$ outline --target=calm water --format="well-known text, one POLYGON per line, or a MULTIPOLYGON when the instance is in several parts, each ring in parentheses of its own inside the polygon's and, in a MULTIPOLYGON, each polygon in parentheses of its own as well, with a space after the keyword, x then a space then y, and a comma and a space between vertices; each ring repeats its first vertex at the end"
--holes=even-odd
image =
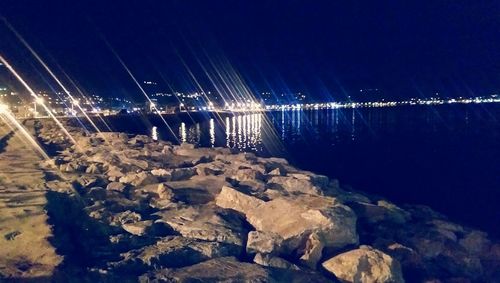
MULTIPOLYGON (((173 130, 180 140, 204 146, 225 146, 258 153, 263 156, 280 156, 288 158, 295 166, 337 178, 345 185, 349 185, 356 189, 384 196, 397 203, 426 204, 449 216, 452 220, 480 228, 498 236, 500 232, 500 210, 497 205, 500 200, 500 104, 483 105, 473 105, 416 106, 370 109, 348 109, 275 112, 263 114, 242 115, 231 117, 208 117, 203 122, 184 121, 171 122, 173 130)), ((114 122, 114 126, 130 132, 154 134, 161 139, 174 140, 173 136, 160 121, 152 121, 139 126, 114 122)))

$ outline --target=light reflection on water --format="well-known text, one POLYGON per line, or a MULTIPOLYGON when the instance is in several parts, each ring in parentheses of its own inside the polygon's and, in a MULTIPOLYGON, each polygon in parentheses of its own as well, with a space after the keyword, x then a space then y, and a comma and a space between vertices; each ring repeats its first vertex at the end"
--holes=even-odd
POLYGON ((203 125, 206 123, 196 123, 189 125, 183 122, 178 126, 178 131, 181 142, 186 142, 200 145, 213 147, 218 146, 224 146, 241 150, 249 150, 258 151, 262 150, 262 121, 266 115, 259 113, 253 113, 255 114, 240 115, 224 118, 223 123, 217 123, 214 118, 208 119, 208 125, 203 125), (219 143, 224 139, 224 144, 219 143), (222 126, 225 131, 221 131, 222 126))
MULTIPOLYGON (((197 123, 189 123, 181 122, 178 126, 178 136, 180 141, 209 147, 224 146, 241 150, 258 152, 267 151, 271 148, 283 148, 283 144, 302 140, 306 137, 310 139, 318 140, 326 138, 335 144, 340 137, 337 132, 338 128, 349 129, 349 140, 354 140, 356 136, 356 114, 353 110, 348 112, 344 110, 333 109, 322 111, 307 111, 299 110, 270 113, 262 113, 240 114, 234 116, 226 117, 221 120, 211 118, 206 121, 197 123), (341 128, 338 123, 342 123, 341 128), (333 135, 327 137, 324 135, 333 135)), ((156 126, 152 133, 157 139, 156 126)))
POLYGON ((157 141, 159 139, 158 134, 158 128, 155 126, 152 127, 152 132, 151 136, 154 141, 157 141))

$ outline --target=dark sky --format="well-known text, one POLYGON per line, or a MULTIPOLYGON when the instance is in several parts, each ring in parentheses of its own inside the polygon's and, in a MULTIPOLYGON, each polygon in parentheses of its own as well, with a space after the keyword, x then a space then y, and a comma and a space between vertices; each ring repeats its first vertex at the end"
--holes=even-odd
MULTIPOLYGON (((139 91, 112 51, 119 55, 139 81, 150 80, 157 81, 162 87, 178 91, 189 91, 215 88, 210 78, 220 87, 221 81, 219 75, 242 78, 252 91, 302 91, 318 97, 341 97, 347 95, 359 95, 359 88, 378 88, 386 97, 428 96, 437 91, 446 95, 483 95, 498 91, 500 83, 500 1, 494 1, 236 1, 63 1, 57 2, 43 1, 3 0, 0 9, 0 13, 48 63, 62 77, 62 69, 86 91, 105 95, 140 96, 139 91)), ((55 85, 3 22, 0 22, 0 52, 40 90, 55 85)), ((0 82, 11 83, 5 69, 0 71, 0 82)))

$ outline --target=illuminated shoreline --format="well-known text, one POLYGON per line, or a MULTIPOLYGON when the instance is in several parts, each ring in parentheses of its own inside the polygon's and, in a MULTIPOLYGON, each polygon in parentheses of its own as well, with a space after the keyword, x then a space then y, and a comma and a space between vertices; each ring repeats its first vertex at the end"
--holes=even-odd
POLYGON ((266 105, 265 110, 287 110, 310 109, 326 109, 349 108, 366 108, 389 107, 403 106, 430 105, 464 104, 472 104, 495 103, 500 103, 500 98, 495 96, 496 97, 484 98, 475 98, 453 99, 413 99, 405 101, 391 101, 369 102, 358 102, 340 103, 336 102, 322 103, 294 104, 284 104, 266 105))

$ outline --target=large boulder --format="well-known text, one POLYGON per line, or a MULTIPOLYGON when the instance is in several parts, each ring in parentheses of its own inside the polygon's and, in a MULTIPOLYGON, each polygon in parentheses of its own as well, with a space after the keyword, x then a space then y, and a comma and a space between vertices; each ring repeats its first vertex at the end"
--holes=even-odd
POLYGON ((121 255, 122 260, 110 264, 114 269, 118 269, 134 273, 141 273, 153 268, 166 268, 181 267, 190 265, 214 258, 235 255, 239 253, 233 246, 224 244, 223 243, 202 241, 176 236, 167 236, 154 244, 138 249, 132 250, 121 255))
POLYGON ((216 199, 216 204, 221 207, 235 210, 245 214, 259 206, 265 203, 263 201, 254 197, 247 195, 227 186, 224 186, 219 194, 216 199))
POLYGON ((316 196, 304 196, 296 198, 278 198, 264 203, 246 213, 247 221, 260 231, 276 233, 286 241, 289 248, 293 249, 298 247, 305 242, 311 234, 316 233, 324 242, 324 247, 340 248, 352 244, 357 244, 358 240, 358 236, 356 232, 356 216, 350 208, 337 202, 332 198, 316 196))
POLYGON ((161 222, 170 226, 171 228, 185 237, 209 241, 214 241, 231 244, 239 246, 243 249, 248 231, 248 225, 240 215, 234 212, 208 204, 197 206, 189 206, 181 208, 163 210, 154 214, 160 218, 156 222, 161 222))
POLYGON ((360 248, 343 253, 332 258, 326 261, 322 264, 325 269, 333 274, 342 282, 364 282, 369 283, 404 282, 399 262, 386 254, 369 246, 361 246, 360 248))
MULTIPOLYGON (((337 202, 334 198, 308 195, 303 195, 296 197, 282 197, 266 202, 254 197, 242 193, 226 186, 216 200, 216 204, 225 208, 230 208, 240 212, 246 216, 247 221, 259 231, 276 235, 282 238, 289 250, 293 250, 302 247, 307 241, 311 234, 315 234, 325 247, 340 248, 352 244, 357 244, 358 238, 356 231, 356 216, 350 208, 337 202)), ((314 253, 315 259, 322 249, 317 245, 310 252, 314 253)))

